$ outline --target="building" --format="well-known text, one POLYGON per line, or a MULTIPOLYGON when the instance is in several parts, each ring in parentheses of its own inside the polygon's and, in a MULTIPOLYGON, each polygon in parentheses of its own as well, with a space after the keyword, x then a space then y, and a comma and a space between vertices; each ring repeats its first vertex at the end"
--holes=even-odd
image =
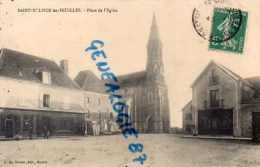
MULTIPOLYGON (((169 132, 170 126, 170 114, 168 100, 167 90, 167 86, 165 85, 164 72, 162 53, 162 42, 161 42, 156 22, 155 15, 153 17, 151 29, 149 38, 147 46, 147 61, 146 70, 129 74, 123 75, 117 77, 121 88, 119 93, 123 96, 127 106, 125 111, 132 116, 132 123, 134 124, 134 128, 138 130, 139 133, 158 133, 169 132)), ((92 77, 87 78, 87 75, 84 75, 84 71, 81 71, 75 80, 80 86, 87 91, 101 92, 105 92, 104 87, 103 81, 100 81, 94 74, 88 75, 92 77), (93 85, 84 86, 81 84, 85 79, 89 79, 88 83, 92 83, 93 85)))
MULTIPOLYGON (((191 106, 192 120, 194 127, 194 135, 229 135, 237 137, 252 137, 253 134, 260 134, 260 100, 260 76, 244 79, 224 66, 215 61, 211 61, 199 75, 192 85, 192 101, 191 106)), ((183 120, 184 126, 189 125, 183 120)))
POLYGON ((193 133, 194 125, 194 124, 192 116, 192 101, 189 102, 189 103, 184 106, 182 110, 183 120, 183 133, 186 134, 191 134, 193 133))
POLYGON ((50 133, 50 135, 77 134, 82 134, 84 127, 84 93, 80 87, 72 80, 68 76, 68 61, 64 60, 61 61, 61 68, 54 62, 50 60, 22 53, 6 49, 1 49, 0 58, 0 136, 4 136, 7 138, 13 138, 14 136, 25 137, 29 136, 29 127, 33 126, 33 136, 41 136, 43 127, 46 126, 50 133))
POLYGON ((106 91, 104 85, 100 80, 101 79, 97 78, 93 72, 89 70, 85 70, 87 71, 80 71, 74 80, 85 92, 84 91, 85 98, 84 103, 86 115, 85 113, 85 124, 86 130, 85 134, 93 134, 94 129, 98 129, 96 131, 103 133, 108 132, 115 131, 119 128, 118 127, 115 122, 115 118, 116 114, 115 115, 111 107, 111 103, 109 101, 109 95, 105 94, 106 91))

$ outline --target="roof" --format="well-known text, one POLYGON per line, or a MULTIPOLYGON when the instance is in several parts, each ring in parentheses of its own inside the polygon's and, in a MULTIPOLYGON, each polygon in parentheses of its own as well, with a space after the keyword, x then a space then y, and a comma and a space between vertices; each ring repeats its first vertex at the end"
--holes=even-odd
POLYGON ((146 75, 146 71, 141 71, 139 72, 131 73, 129 74, 121 75, 117 77, 119 82, 118 84, 122 87, 135 87, 143 83, 144 83, 146 75))
POLYGON ((245 78, 245 80, 251 83, 254 87, 260 91, 260 76, 254 76, 256 77, 245 78))
POLYGON ((104 86, 104 81, 100 80, 91 70, 87 70, 83 71, 80 71, 76 77, 75 77, 74 81, 82 88, 86 91, 101 93, 106 93, 106 88, 104 86))
POLYGON ((48 71, 51 75, 51 85, 55 86, 59 86, 74 89, 82 89, 71 79, 70 79, 68 75, 64 73, 64 71, 53 61, 46 59, 27 54, 19 52, 4 48, 1 49, 0 58, 0 76, 10 78, 29 81, 32 82, 38 83, 42 83, 40 72, 43 71, 48 71))
MULTIPOLYGON (((107 80, 100 80, 93 72, 89 70, 84 70, 86 71, 80 71, 74 80, 80 87, 87 91, 95 92, 100 93, 104 93, 106 92, 106 88, 104 85, 107 80)), ((130 87, 135 87, 144 82, 145 81, 146 71, 139 71, 141 72, 137 72, 123 75, 117 76, 118 80, 118 83, 117 83, 121 88, 130 87)))
POLYGON ((190 108, 192 104, 192 101, 191 100, 180 110, 184 112, 187 111, 186 109, 190 110, 189 109, 191 110, 191 108, 190 108))
POLYGON ((155 12, 153 15, 152 24, 150 29, 150 33, 148 43, 148 45, 154 45, 152 44, 158 45, 156 44, 162 45, 160 38, 160 37, 157 24, 156 21, 155 12))
POLYGON ((193 87, 204 73, 205 73, 206 70, 207 72, 208 67, 209 67, 213 64, 214 64, 221 70, 231 77, 235 80, 237 81, 239 80, 244 84, 252 88, 255 88, 251 83, 241 77, 237 74, 232 71, 226 67, 219 63, 214 60, 211 60, 208 64, 195 80, 192 84, 191 87, 193 87))

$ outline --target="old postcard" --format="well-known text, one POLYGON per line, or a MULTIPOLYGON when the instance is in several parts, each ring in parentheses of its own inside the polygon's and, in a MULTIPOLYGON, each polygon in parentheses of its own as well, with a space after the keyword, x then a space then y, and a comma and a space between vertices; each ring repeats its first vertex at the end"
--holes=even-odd
POLYGON ((0 0, 0 167, 57 167, 61 166, 78 167, 203 167, 227 166, 229 167, 260 166, 260 21, 259 0, 139 0, 76 0, 34 1, 0 0))

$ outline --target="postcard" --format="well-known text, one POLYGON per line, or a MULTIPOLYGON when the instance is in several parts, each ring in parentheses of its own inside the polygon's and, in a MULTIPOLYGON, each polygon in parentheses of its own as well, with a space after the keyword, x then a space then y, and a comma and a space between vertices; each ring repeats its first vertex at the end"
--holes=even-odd
POLYGON ((0 166, 7 167, 57 167, 61 166, 80 167, 170 167, 260 166, 260 160, 260 44, 260 1, 256 0, 167 0, 163 1, 155 0, 78 0, 74 1, 62 0, 32 1, 0 0, 0 143, 0 166))

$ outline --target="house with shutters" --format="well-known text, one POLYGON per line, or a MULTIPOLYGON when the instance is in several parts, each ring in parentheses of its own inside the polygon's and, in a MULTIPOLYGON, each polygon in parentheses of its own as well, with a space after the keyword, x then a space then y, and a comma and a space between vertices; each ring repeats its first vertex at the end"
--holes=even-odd
POLYGON ((185 131, 196 135, 228 135, 238 137, 251 137, 255 134, 260 134, 260 83, 260 78, 259 76, 248 78, 243 78, 224 66, 212 59, 191 85, 192 91, 192 100, 190 104, 187 104, 183 111, 183 127, 193 128, 185 131), (185 120, 189 118, 189 121, 185 120))
POLYGON ((12 138, 17 135, 21 137, 27 137, 29 134, 29 127, 32 126, 34 136, 41 136, 42 134, 43 127, 46 126, 51 135, 76 134, 82 134, 84 130, 85 109, 84 108, 84 93, 80 87, 71 79, 68 76, 68 60, 62 60, 59 67, 54 61, 22 53, 8 49, 3 48, 0 52, 0 136, 8 138, 12 138))

